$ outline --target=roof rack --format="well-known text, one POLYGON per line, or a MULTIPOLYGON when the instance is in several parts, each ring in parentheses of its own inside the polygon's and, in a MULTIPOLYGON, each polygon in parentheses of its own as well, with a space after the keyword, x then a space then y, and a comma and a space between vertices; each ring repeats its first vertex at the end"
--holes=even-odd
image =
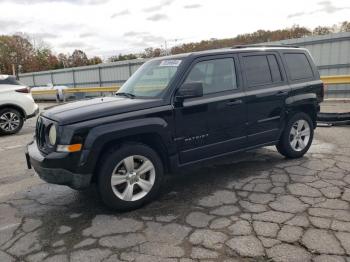
POLYGON ((280 45, 274 44, 249 44, 245 45, 236 45, 231 48, 233 49, 248 48, 255 47, 259 48, 260 46, 260 48, 269 47, 276 47, 293 48, 300 48, 299 46, 284 44, 278 44, 280 45))

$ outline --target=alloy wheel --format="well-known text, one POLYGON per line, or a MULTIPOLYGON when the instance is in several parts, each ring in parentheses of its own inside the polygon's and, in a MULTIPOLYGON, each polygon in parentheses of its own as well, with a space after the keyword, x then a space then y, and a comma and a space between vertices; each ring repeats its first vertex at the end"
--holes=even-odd
POLYGON ((0 127, 3 131, 7 132, 11 132, 15 130, 19 127, 20 123, 20 118, 16 113, 12 112, 4 112, 0 117, 0 127))
POLYGON ((154 185, 156 172, 153 163, 147 158, 143 156, 137 155, 133 155, 125 158, 117 164, 112 173, 111 179, 111 183, 112 189, 115 195, 120 199, 126 201, 136 201, 141 199, 147 195, 150 191, 154 185))
POLYGON ((292 125, 292 126, 289 137, 290 144, 293 150, 297 151, 301 151, 307 146, 310 139, 310 126, 307 121, 301 119, 297 121, 292 125))

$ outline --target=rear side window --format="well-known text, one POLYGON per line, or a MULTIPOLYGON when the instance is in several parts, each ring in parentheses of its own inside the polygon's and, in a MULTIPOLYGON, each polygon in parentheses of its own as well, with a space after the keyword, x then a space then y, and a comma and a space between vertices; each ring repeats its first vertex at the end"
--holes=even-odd
POLYGON ((232 58, 224 58, 220 59, 215 59, 206 61, 198 62, 191 70, 184 83, 193 82, 203 82, 203 94, 209 94, 214 93, 236 89, 237 87, 234 59, 232 58))
POLYGON ((305 54, 301 53, 285 53, 284 55, 287 66, 291 80, 297 80, 308 79, 313 78, 313 72, 310 64, 305 54))
POLYGON ((251 87, 262 85, 277 83, 282 81, 281 71, 275 55, 255 55, 243 56, 244 71, 245 71, 248 86, 251 87))

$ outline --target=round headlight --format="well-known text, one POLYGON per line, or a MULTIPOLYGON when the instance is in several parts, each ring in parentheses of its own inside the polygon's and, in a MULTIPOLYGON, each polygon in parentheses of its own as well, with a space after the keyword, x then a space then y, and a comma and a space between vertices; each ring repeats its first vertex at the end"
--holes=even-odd
POLYGON ((51 145, 55 145, 56 143, 57 136, 56 127, 55 125, 51 125, 49 131, 49 141, 51 145))

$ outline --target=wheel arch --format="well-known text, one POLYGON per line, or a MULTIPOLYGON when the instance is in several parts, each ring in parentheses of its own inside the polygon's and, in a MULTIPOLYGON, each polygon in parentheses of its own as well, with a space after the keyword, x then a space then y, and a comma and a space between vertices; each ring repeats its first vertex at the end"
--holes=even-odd
POLYGON ((13 104, 1 104, 0 106, 0 110, 7 108, 15 109, 15 110, 19 111, 21 115, 23 118, 24 119, 28 118, 27 117, 27 116, 24 109, 17 105, 13 104))
POLYGON ((313 127, 316 128, 317 124, 317 114, 319 110, 319 105, 317 101, 317 97, 315 93, 311 93, 309 94, 298 95, 288 99, 287 104, 288 119, 298 112, 303 112, 308 115, 311 119, 313 124, 313 127))
POLYGON ((169 132, 169 128, 165 120, 156 118, 157 119, 149 119, 140 121, 136 120, 126 121, 97 127, 90 131, 85 141, 83 153, 80 161, 80 165, 84 165, 88 169, 93 172, 93 181, 96 177, 95 176, 103 158, 107 154, 112 150, 115 150, 123 144, 132 143, 139 143, 147 145, 157 153, 162 161, 164 168, 166 172, 170 170, 169 156, 174 152, 173 144, 171 142, 171 133, 169 132))
POLYGON ((124 145, 133 144, 142 144, 147 146, 154 150, 158 155, 162 162, 165 171, 167 172, 170 170, 170 166, 167 149, 162 139, 159 134, 155 133, 143 133, 141 134, 124 137, 110 141, 101 148, 101 152, 98 156, 98 158, 94 167, 92 181, 96 181, 96 177, 99 169, 103 162, 104 157, 112 151, 116 150, 124 145))

